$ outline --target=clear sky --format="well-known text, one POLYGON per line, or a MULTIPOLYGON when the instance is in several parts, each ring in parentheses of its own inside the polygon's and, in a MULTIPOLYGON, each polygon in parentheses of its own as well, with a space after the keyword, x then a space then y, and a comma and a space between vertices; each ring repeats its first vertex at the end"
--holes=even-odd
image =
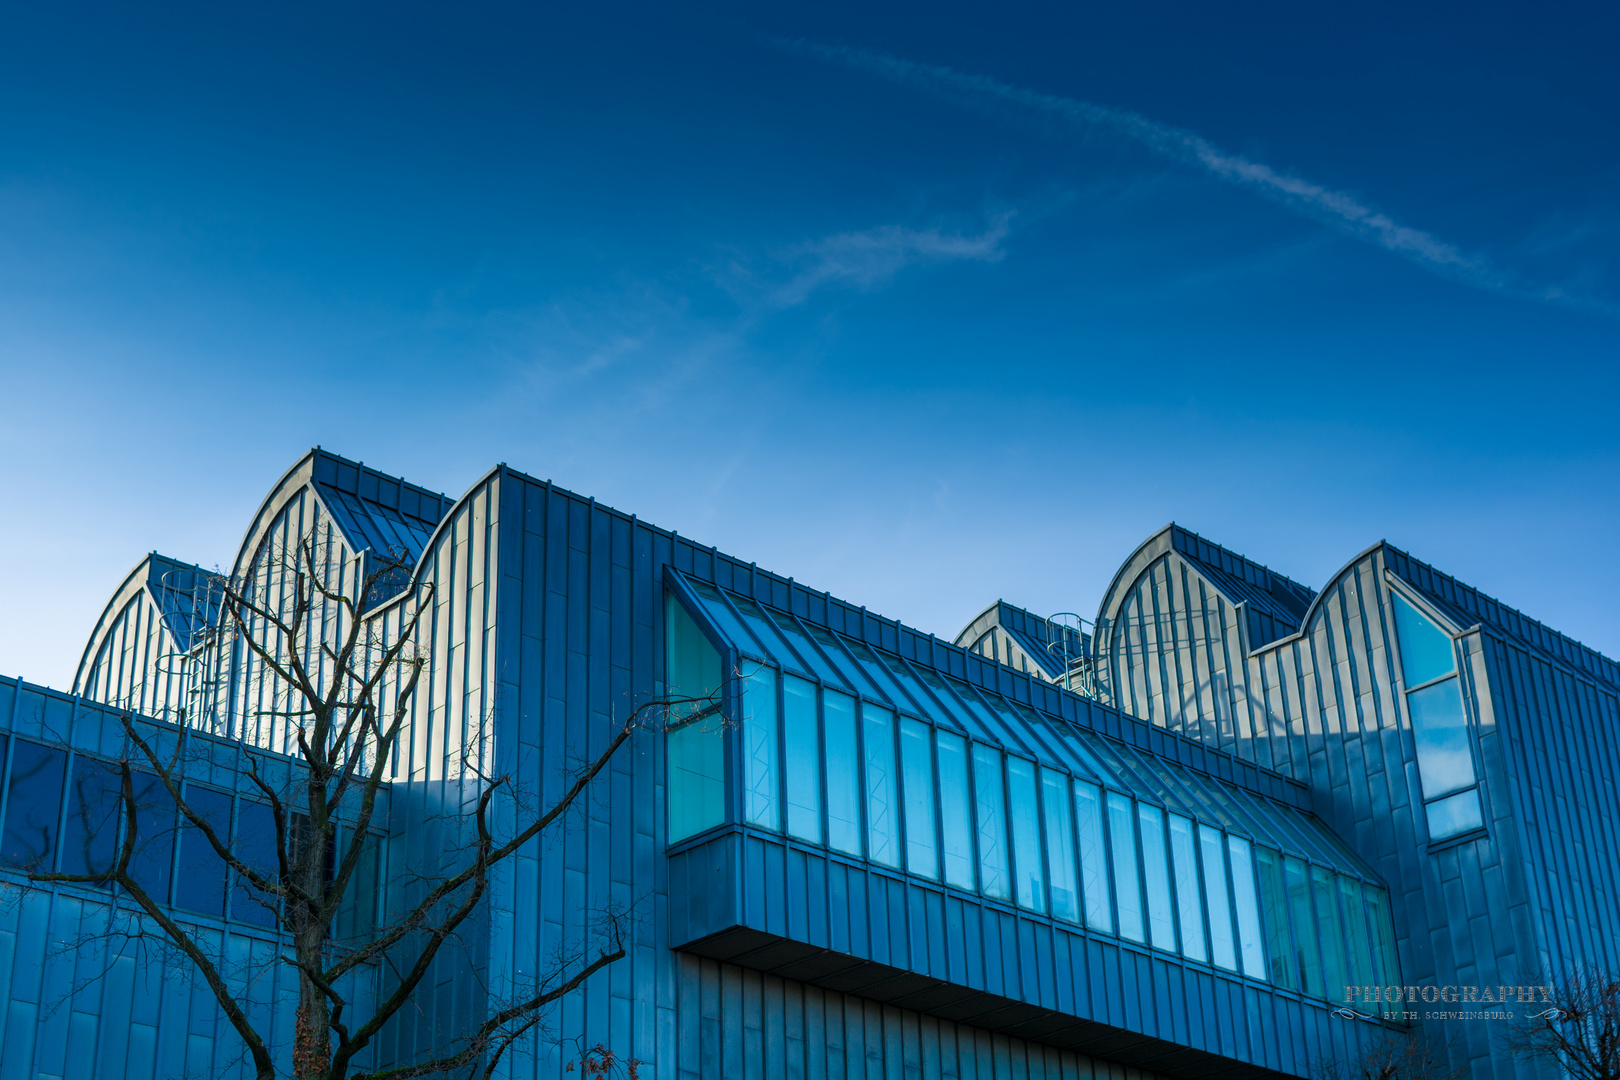
POLYGON ((225 567, 269 485, 314 443, 455 495, 499 460, 947 638, 993 599, 1092 616, 1105 583, 1139 541, 1171 519, 1315 587, 1381 537, 1613 656, 1620 653, 1620 63, 1620 11, 1611 4, 1143 4, 1096 5, 400 5, 0 6, 0 672, 66 688, 88 631, 113 588, 146 550, 225 567))

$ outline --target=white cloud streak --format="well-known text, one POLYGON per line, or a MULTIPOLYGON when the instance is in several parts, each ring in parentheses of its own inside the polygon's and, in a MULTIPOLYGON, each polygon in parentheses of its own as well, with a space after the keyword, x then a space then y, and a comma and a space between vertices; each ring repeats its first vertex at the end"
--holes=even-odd
POLYGON ((1349 236, 1373 244, 1429 270, 1482 289, 1526 299, 1549 301, 1613 315, 1620 312, 1612 302, 1574 296, 1561 286, 1529 287, 1513 282, 1480 256, 1468 254, 1427 232, 1401 224, 1352 195, 1277 171, 1268 165, 1223 150, 1193 131, 1154 121, 1140 114, 1016 86, 996 79, 846 46, 832 46, 801 40, 772 42, 788 51, 873 74, 891 81, 956 98, 968 104, 1010 106, 1059 120, 1074 127, 1106 130, 1143 146, 1154 154, 1201 170, 1220 179, 1248 189, 1349 236))
POLYGON ((772 298, 778 307, 789 307, 804 302, 814 291, 827 284, 848 283, 865 289, 884 283, 902 269, 913 264, 967 260, 994 263, 1004 258, 1003 240, 1008 236, 1010 214, 997 217, 983 232, 976 235, 943 232, 939 228, 917 229, 894 225, 837 234, 799 246, 789 255, 796 261, 808 260, 808 264, 777 290, 772 298))

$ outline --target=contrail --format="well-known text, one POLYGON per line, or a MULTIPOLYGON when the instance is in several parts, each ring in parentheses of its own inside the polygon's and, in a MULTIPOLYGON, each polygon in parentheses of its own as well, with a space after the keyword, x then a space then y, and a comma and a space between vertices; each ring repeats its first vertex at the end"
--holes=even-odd
POLYGON ((1106 129, 1133 141, 1164 158, 1196 167, 1225 181, 1244 187, 1345 234, 1385 249, 1431 271, 1492 292, 1614 314, 1620 313, 1613 303, 1570 295, 1559 287, 1529 288, 1511 282, 1481 256, 1471 255, 1425 231, 1403 225, 1350 194, 1276 171, 1270 166, 1224 151, 1193 131, 1154 121, 1137 113, 1037 91, 939 65, 924 64, 850 46, 831 46, 804 40, 772 39, 772 44, 789 51, 880 76, 892 82, 957 97, 971 104, 1005 104, 1058 119, 1074 127, 1106 129))

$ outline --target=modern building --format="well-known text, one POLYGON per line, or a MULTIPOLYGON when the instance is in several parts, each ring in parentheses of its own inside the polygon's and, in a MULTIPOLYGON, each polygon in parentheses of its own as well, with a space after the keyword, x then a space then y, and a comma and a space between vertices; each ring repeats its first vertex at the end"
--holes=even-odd
MULTIPOLYGON (((1315 591, 1172 524, 1128 556, 1090 621, 993 604, 950 643, 500 465, 453 500, 317 449, 289 470, 253 519, 228 574, 275 589, 275 551, 308 536, 346 589, 365 560, 403 552, 414 571, 384 583, 391 595, 432 597, 420 636, 424 662, 401 758, 391 764, 389 832, 342 923, 355 936, 388 918, 414 867, 455 855, 455 831, 441 826, 486 775, 504 775, 548 798, 641 701, 714 694, 722 709, 634 735, 570 814, 498 876, 486 911, 375 1047, 368 1069, 420 1059, 528 985, 557 952, 590 937, 593 914, 618 904, 635 912, 629 953, 562 1001, 539 1036, 503 1058, 499 1076, 559 1078, 580 1047, 603 1044, 649 1077, 1313 1077, 1345 1072, 1383 1040, 1422 1036, 1472 1078, 1550 1077, 1546 1066, 1507 1053, 1497 1009, 1522 1010, 1523 988, 1580 963, 1620 968, 1620 671, 1614 662, 1380 542, 1315 591)), ((243 770, 244 746, 286 754, 293 734, 198 568, 153 554, 136 566, 91 632, 71 694, 2 679, 0 982, 6 988, 0 1078, 250 1075, 234 1033, 195 973, 128 929, 128 901, 99 888, 26 886, 21 868, 93 866, 109 847, 100 763, 123 754, 123 713, 194 733, 186 783, 249 848, 264 831, 263 806, 243 770)), ((222 964, 281 1054, 291 1045, 291 986, 272 921, 184 827, 142 869, 222 964)), ((387 964, 353 975, 357 999, 389 989, 387 964)), ((386 634, 402 608, 394 603, 376 616, 386 634)))

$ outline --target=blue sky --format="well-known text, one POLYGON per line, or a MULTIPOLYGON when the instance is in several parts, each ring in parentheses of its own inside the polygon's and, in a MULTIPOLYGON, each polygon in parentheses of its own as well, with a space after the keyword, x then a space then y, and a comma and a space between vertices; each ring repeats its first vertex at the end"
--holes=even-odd
POLYGON ((313 443, 456 495, 499 460, 946 637, 993 599, 1091 616, 1106 581, 1137 542, 1172 519, 1317 588, 1357 552, 1382 537, 1606 652, 1620 655, 1620 422, 1620 77, 1613 6, 1360 5, 1354 13, 1308 5, 688 5, 516 9, 466 5, 293 8, 5 6, 0 20, 0 672, 65 687, 104 600, 145 550, 228 566, 251 514, 279 474, 313 443))

